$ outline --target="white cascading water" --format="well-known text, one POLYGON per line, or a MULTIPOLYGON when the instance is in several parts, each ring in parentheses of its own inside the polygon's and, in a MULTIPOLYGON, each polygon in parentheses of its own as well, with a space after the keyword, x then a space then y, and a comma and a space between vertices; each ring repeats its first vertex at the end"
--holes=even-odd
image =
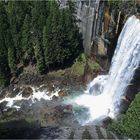
MULTIPOLYGON (((49 95, 49 93, 47 89, 42 90, 44 91, 40 91, 40 88, 44 86, 45 85, 41 85, 41 86, 37 88, 37 87, 28 86, 32 89, 33 93, 33 94, 26 98, 22 96, 22 94, 23 90, 20 91, 16 96, 12 98, 10 97, 6 97, 0 100, 0 103, 5 102, 7 102, 6 107, 13 108, 17 109, 18 111, 21 107, 19 105, 15 105, 16 102, 18 101, 27 100, 31 100, 30 105, 31 105, 37 101, 40 101, 41 99, 48 100, 52 100, 53 96, 57 96, 55 97, 59 96, 58 94, 60 90, 59 88, 55 88, 55 90, 51 92, 51 95, 49 95)), ((14 88, 13 91, 15 90, 14 88)))
POLYGON ((108 75, 103 75, 99 76, 92 81, 88 86, 86 93, 88 93, 89 94, 84 94, 75 99, 75 101, 78 105, 82 105, 89 108, 90 114, 91 115, 89 120, 88 121, 88 122, 93 121, 97 121, 109 116, 109 117, 114 118, 117 114, 119 110, 120 101, 123 95, 124 97, 125 93, 125 92, 133 77, 136 69, 139 67, 140 61, 140 20, 138 19, 134 16, 132 16, 127 20, 119 37, 115 52, 112 61, 110 69, 108 75))

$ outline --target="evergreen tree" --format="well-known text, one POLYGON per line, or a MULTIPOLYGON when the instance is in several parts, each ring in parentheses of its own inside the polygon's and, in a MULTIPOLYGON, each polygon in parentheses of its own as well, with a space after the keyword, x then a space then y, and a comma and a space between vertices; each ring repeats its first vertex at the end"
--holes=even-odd
POLYGON ((75 7, 74 2, 68 1, 68 8, 60 9, 57 1, 54 0, 50 1, 43 1, 25 2, 13 1, 1 2, 6 8, 5 14, 2 14, 1 27, 6 30, 1 29, 1 43, 3 47, 1 57, 3 57, 1 60, 5 57, 5 63, 8 67, 4 66, 5 70, 1 70, 1 73, 4 72, 2 75, 6 72, 6 70, 10 69, 12 76, 16 76, 16 64, 21 63, 28 65, 31 60, 37 60, 33 62, 36 63, 36 67, 39 73, 41 74, 45 72, 46 66, 49 68, 49 66, 53 67, 57 67, 64 66, 70 60, 74 60, 79 53, 82 47, 80 45, 81 38, 79 32, 75 15, 75 7), (7 17, 8 14, 8 19, 7 17), (5 47, 5 52, 4 50, 5 47))
POLYGON ((33 56, 33 50, 32 45, 31 34, 32 36, 31 32, 31 28, 30 25, 31 19, 30 21, 31 17, 28 15, 30 14, 27 14, 24 20, 24 23, 22 29, 22 35, 21 42, 22 50, 23 56, 22 54, 23 58, 22 57, 23 64, 28 64, 31 60, 33 56))
POLYGON ((0 2, 0 87, 1 85, 5 85, 5 84, 8 79, 10 75, 10 70, 8 65, 7 48, 5 40, 6 38, 5 30, 6 31, 8 27, 7 22, 8 22, 7 20, 7 16, 5 11, 4 4, 3 2, 0 2))
POLYGON ((22 54, 21 41, 22 26, 24 21, 25 16, 28 11, 27 4, 24 4, 28 2, 20 1, 8 1, 8 3, 7 10, 10 22, 12 36, 14 43, 16 51, 15 53, 17 62, 18 63, 20 62, 22 54))
POLYGON ((16 66, 15 51, 14 43, 12 39, 12 36, 10 32, 10 29, 6 29, 9 31, 7 31, 5 41, 7 43, 5 43, 8 50, 8 62, 11 72, 12 76, 16 76, 16 68, 17 70, 16 66))
POLYGON ((82 47, 82 38, 80 32, 79 34, 79 29, 77 25, 77 22, 79 21, 77 21, 75 16, 76 12, 75 6, 74 2, 73 2, 70 0, 68 0, 68 6, 69 8, 67 9, 66 24, 68 28, 68 37, 70 42, 71 48, 70 46, 71 50, 70 48, 71 54, 74 56, 72 57, 77 57, 77 55, 81 52, 83 48, 82 47))
MULTIPOLYGON (((50 62, 51 58, 50 60, 48 53, 49 55, 49 32, 50 34, 49 30, 50 28, 47 29, 46 25, 45 27, 44 25, 43 32, 43 44, 44 56, 45 64, 47 67, 48 68, 49 68, 49 64, 51 64, 51 60, 50 62)), ((48 24, 48 23, 47 22, 47 24, 48 24)))
POLYGON ((41 3, 40 1, 36 1, 34 4, 34 8, 32 10, 32 26, 33 24, 32 31, 33 32, 32 41, 34 42, 33 46, 36 59, 37 63, 37 68, 40 74, 44 73, 45 69, 45 63, 43 51, 43 40, 42 42, 43 34, 43 27, 41 26, 44 26, 46 20, 45 19, 44 17, 43 19, 43 13, 40 11, 42 11, 41 8, 43 8, 41 3), (41 20, 40 18, 41 15, 41 20))
POLYGON ((45 73, 45 64, 43 55, 42 46, 40 43, 41 42, 37 37, 36 40, 34 44, 35 55, 37 62, 37 68, 39 73, 41 74, 45 73))
POLYGON ((73 60, 79 53, 81 50, 82 46, 80 46, 81 38, 77 24, 76 18, 74 14, 75 14, 75 5, 71 2, 72 1, 68 2, 69 8, 63 9, 59 9, 59 7, 56 1, 51 1, 50 4, 50 13, 47 20, 47 24, 44 30, 44 37, 43 37, 46 43, 46 45, 44 45, 45 59, 46 65, 53 65, 57 66, 62 65, 67 61, 71 59, 73 60), (46 35, 46 39, 44 38, 46 35))
POLYGON ((50 1, 49 6, 50 4, 50 9, 48 18, 47 19, 47 23, 43 33, 44 33, 44 39, 43 43, 44 41, 45 58, 46 64, 47 66, 54 63, 55 64, 57 60, 59 60, 58 58, 59 52, 58 52, 60 48, 60 40, 58 40, 59 35, 60 35, 58 30, 58 26, 60 15, 59 7, 58 6, 56 2, 57 1, 50 1))

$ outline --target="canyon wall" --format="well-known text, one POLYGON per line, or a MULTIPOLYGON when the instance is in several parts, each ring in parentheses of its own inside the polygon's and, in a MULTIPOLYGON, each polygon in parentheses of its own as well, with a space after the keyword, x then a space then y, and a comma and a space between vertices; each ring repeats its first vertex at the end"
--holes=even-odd
POLYGON ((88 55, 103 56, 108 56, 110 62, 113 55, 117 41, 119 35, 125 22, 130 15, 138 15, 140 11, 139 9, 140 2, 137 0, 133 1, 125 1, 121 3, 113 1, 112 3, 110 2, 99 0, 87 0, 89 1, 83 0, 78 0, 77 2, 76 0, 77 10, 77 18, 78 18, 80 22, 79 23, 80 30, 83 36, 83 44, 85 52, 88 55))

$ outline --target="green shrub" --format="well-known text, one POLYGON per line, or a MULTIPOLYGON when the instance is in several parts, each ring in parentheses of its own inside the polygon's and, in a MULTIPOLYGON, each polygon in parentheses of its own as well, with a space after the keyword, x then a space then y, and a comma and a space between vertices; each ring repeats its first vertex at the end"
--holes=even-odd
POLYGON ((129 107, 128 112, 127 110, 126 114, 122 115, 116 122, 114 122, 108 126, 108 129, 112 131, 114 131, 119 134, 122 135, 132 138, 136 139, 140 139, 140 93, 138 93, 135 98, 134 100, 129 107))

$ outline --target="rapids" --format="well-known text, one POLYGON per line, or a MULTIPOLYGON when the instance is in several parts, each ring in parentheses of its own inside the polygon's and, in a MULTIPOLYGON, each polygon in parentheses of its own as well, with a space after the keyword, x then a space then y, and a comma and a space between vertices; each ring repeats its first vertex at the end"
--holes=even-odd
MULTIPOLYGON (((20 91, 16 96, 12 98, 10 97, 6 97, 1 100, 0 99, 0 103, 5 102, 7 102, 6 107, 18 109, 17 110, 21 109, 20 108, 20 106, 14 104, 18 101, 26 100, 30 100, 30 105, 31 105, 37 101, 40 101, 41 99, 48 100, 52 100, 52 97, 55 96, 57 97, 60 90, 59 88, 55 88, 54 92, 53 90, 51 94, 52 95, 48 95, 49 93, 47 89, 42 91, 39 89, 44 85, 39 86, 41 87, 34 87, 30 86, 31 90, 32 88, 33 94, 26 98, 27 97, 23 97, 22 92, 23 94, 23 90, 20 91)), ((13 91, 15 90, 14 88, 13 91)))

